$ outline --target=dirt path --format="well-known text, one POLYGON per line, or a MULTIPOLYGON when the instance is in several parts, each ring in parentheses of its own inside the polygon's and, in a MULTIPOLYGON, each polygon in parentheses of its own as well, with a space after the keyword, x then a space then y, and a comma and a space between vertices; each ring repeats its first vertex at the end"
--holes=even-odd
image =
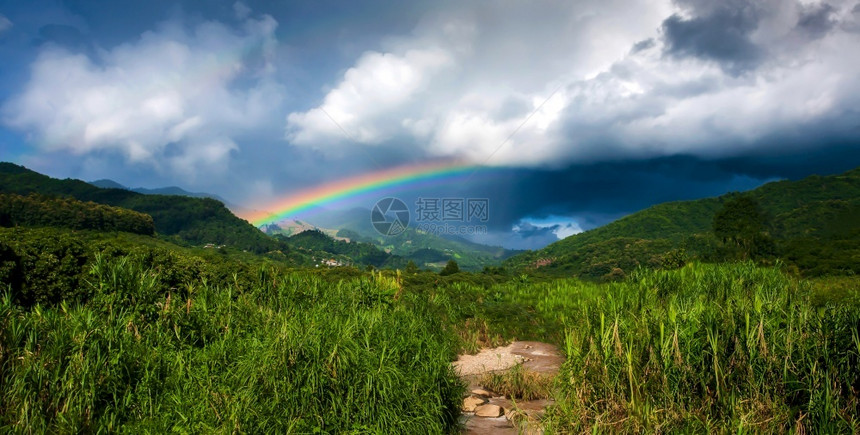
MULTIPOLYGON (((525 370, 550 375, 557 373, 563 360, 561 354, 555 346, 543 342, 519 341, 506 346, 483 350, 475 355, 463 355, 452 364, 460 376, 467 382, 470 391, 483 389, 479 382, 482 375, 486 373, 504 371, 520 363, 525 370)), ((481 417, 472 412, 464 412, 462 417, 464 424, 464 434, 480 435, 487 434, 518 434, 518 429, 509 421, 510 411, 514 408, 512 400, 493 394, 485 398, 486 404, 501 406, 505 413, 498 417, 481 417)), ((534 419, 541 417, 546 407, 553 402, 549 399, 527 401, 521 400, 516 401, 516 409, 534 419)), ((530 427, 526 432, 533 433, 540 433, 539 427, 530 427)), ((469 397, 482 397, 472 393, 469 397)))

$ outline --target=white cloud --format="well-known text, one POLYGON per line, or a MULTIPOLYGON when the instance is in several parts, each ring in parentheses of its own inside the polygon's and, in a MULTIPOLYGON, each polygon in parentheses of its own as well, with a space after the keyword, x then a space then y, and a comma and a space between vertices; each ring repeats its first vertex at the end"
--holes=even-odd
POLYGON ((43 48, 31 67, 30 78, 20 93, 9 100, 2 108, 2 119, 5 125, 28 132, 37 146, 48 151, 70 151, 76 154, 100 152, 121 153, 129 162, 149 164, 158 169, 192 177, 201 170, 224 169, 230 153, 238 148, 234 138, 266 121, 269 113, 281 103, 282 89, 272 80, 270 57, 275 44, 274 33, 277 23, 270 17, 264 16, 258 20, 245 20, 239 32, 217 22, 204 22, 188 29, 176 22, 167 22, 155 30, 142 34, 138 40, 103 51, 95 59, 54 46, 43 48))
POLYGON ((526 9, 511 3, 484 14, 464 6, 454 14, 435 17, 419 26, 413 35, 399 39, 384 51, 368 53, 358 59, 317 107, 287 116, 288 139, 299 145, 311 145, 326 151, 348 141, 326 112, 363 146, 383 144, 409 137, 424 154, 465 158, 476 163, 511 166, 546 166, 629 157, 646 157, 684 153, 706 156, 730 155, 760 147, 773 137, 795 130, 807 135, 808 146, 815 146, 816 125, 843 118, 860 103, 860 58, 845 55, 860 47, 860 33, 849 31, 860 14, 849 2, 838 2, 831 10, 832 27, 819 20, 814 31, 799 28, 805 13, 824 9, 799 3, 772 1, 754 9, 758 23, 748 38, 766 54, 752 69, 733 71, 711 58, 667 55, 660 26, 674 12, 688 20, 715 9, 707 2, 690 1, 683 11, 671 1, 641 1, 635 2, 605 2, 547 3, 526 9), (442 30, 455 14, 460 27, 471 29, 467 39, 454 41, 442 30), (431 46, 436 62, 417 60, 431 46), (636 43, 650 38, 654 43, 640 44, 641 50, 630 50, 636 43), (394 80, 387 71, 407 71, 394 80))
POLYGON ((289 114, 287 138, 293 143, 301 145, 317 145, 323 142, 332 143, 342 142, 344 135, 342 128, 358 142, 373 144, 387 139, 399 129, 403 128, 419 131, 423 127, 405 118, 401 123, 394 122, 391 115, 401 109, 405 104, 413 102, 425 91, 434 74, 451 64, 451 54, 442 49, 430 47, 408 50, 401 55, 389 53, 367 52, 345 73, 342 81, 326 95, 322 105, 307 112, 289 114))

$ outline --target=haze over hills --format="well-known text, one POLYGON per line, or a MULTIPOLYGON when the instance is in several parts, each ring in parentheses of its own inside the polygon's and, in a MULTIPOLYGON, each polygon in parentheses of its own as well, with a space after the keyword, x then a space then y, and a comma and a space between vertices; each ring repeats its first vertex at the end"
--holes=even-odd
MULTIPOLYGON (((465 270, 480 270, 485 267, 498 265, 504 259, 518 252, 500 247, 478 244, 457 236, 432 234, 409 226, 404 232, 398 235, 390 236, 380 234, 373 226, 370 219, 371 211, 363 208, 354 208, 346 210, 330 210, 318 209, 305 220, 286 220, 275 224, 285 232, 301 230, 301 226, 310 223, 330 235, 341 239, 358 241, 372 244, 387 252, 412 260, 419 266, 437 270, 442 268, 448 260, 455 260, 465 270)), ((264 230, 272 234, 280 232, 277 228, 269 227, 264 230)))
POLYGON ((505 263, 508 267, 540 269, 549 273, 570 274, 594 278, 604 277, 617 268, 628 273, 639 265, 660 266, 667 256, 680 249, 687 255, 706 259, 714 255, 719 244, 712 231, 715 216, 728 200, 742 196, 754 199, 760 206, 766 220, 766 230, 776 243, 779 254, 810 273, 826 273, 839 270, 860 271, 860 250, 853 244, 860 241, 860 167, 839 175, 825 176, 814 175, 801 180, 772 182, 745 193, 735 192, 713 198, 659 204, 600 227, 568 237, 539 250, 527 252, 508 259, 505 263))

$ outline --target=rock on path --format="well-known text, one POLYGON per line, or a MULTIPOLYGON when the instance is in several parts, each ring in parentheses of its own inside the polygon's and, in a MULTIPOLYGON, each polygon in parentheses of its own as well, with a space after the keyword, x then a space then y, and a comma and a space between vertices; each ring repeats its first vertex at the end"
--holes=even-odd
POLYGON ((526 362, 523 356, 512 353, 513 348, 513 344, 507 346, 481 350, 478 354, 472 355, 461 355, 453 364, 456 372, 461 376, 476 375, 496 371, 506 370, 514 366, 519 363, 526 362))
MULTIPOLYGON (((456 371, 470 386, 471 394, 464 399, 463 411, 464 433, 477 435, 490 434, 517 434, 518 430, 511 421, 516 418, 526 418, 540 416, 552 401, 546 399, 530 401, 512 401, 494 394, 477 384, 482 374, 497 371, 504 371, 521 362, 525 370, 552 375, 556 373, 564 359, 556 347, 547 343, 535 342, 514 342, 509 345, 490 349, 484 349, 476 355, 462 355, 452 364, 456 371)), ((540 433, 540 428, 531 427, 526 429, 526 433, 540 433)))

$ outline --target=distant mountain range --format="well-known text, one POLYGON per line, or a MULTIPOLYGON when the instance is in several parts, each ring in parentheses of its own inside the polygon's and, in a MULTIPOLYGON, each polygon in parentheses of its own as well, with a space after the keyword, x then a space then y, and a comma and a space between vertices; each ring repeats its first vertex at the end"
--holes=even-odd
POLYGON ((231 203, 218 195, 201 192, 190 192, 176 186, 171 186, 152 189, 142 188, 144 187, 130 188, 119 183, 109 179, 99 179, 88 183, 94 186, 107 189, 121 189, 149 195, 171 195, 184 196, 196 198, 210 198, 220 201, 232 210, 239 209, 242 207, 231 203))
POLYGON ((624 217, 607 225, 568 237, 539 250, 526 252, 506 260, 506 266, 519 269, 541 270, 550 273, 595 278, 607 277, 615 268, 628 273, 640 265, 659 266, 667 257, 682 250, 685 256, 709 259, 720 244, 712 232, 714 217, 727 201, 742 195, 752 198, 759 204, 767 220, 767 232, 776 241, 777 255, 808 274, 860 273, 860 167, 839 175, 807 177, 801 180, 772 182, 745 193, 730 193, 719 197, 688 201, 663 203, 624 217))
POLYGON ((423 268, 440 269, 448 260, 455 260, 465 271, 503 264, 508 270, 611 280, 630 273, 639 266, 661 267, 691 258, 719 262, 726 242, 713 234, 714 217, 728 204, 742 197, 751 199, 762 214, 764 236, 774 244, 769 256, 759 261, 774 261, 778 257, 807 275, 860 274, 860 168, 834 176, 813 176, 797 181, 777 181, 743 193, 732 193, 714 198, 659 204, 593 230, 574 235, 535 251, 519 252, 477 244, 461 238, 430 234, 411 228, 396 236, 382 236, 372 227, 369 210, 359 208, 343 211, 319 210, 309 221, 289 219, 259 229, 239 218, 212 195, 188 192, 180 188, 138 189, 149 193, 135 192, 107 179, 89 183, 74 179, 56 180, 15 164, 0 162, 0 226, 49 226, 71 230, 122 231, 145 235, 154 233, 163 240, 188 247, 221 246, 270 256, 299 265, 371 265, 377 267, 403 267, 410 260, 423 268))
MULTIPOLYGON (((347 210, 328 210, 321 207, 310 211, 308 220, 288 219, 260 227, 263 232, 270 235, 294 236, 309 230, 317 230, 335 239, 359 241, 372 244, 388 253, 414 261, 420 267, 435 269, 441 269, 449 259, 454 259, 465 270, 480 270, 484 267, 497 265, 504 259, 519 252, 497 247, 491 247, 475 243, 460 237, 429 234, 410 229, 398 236, 382 236, 370 224, 370 210, 359 208, 347 210)), ((232 211, 240 213, 243 208, 229 203, 217 195, 200 192, 190 192, 175 186, 154 189, 140 188, 129 188, 113 180, 103 179, 88 183, 101 188, 121 189, 148 195, 173 195, 197 198, 211 198, 222 202, 232 211)), ((316 246, 322 245, 314 240, 316 246)))
POLYGON ((306 221, 302 220, 287 219, 261 229, 270 234, 294 234, 301 231, 303 226, 310 225, 331 236, 342 239, 370 243, 391 254, 413 261, 421 268, 441 269, 447 261, 453 259, 465 270, 480 270, 485 267, 499 265, 502 260, 520 252, 475 243, 460 237, 431 234, 409 227, 403 233, 396 236, 381 235, 372 225, 370 209, 354 208, 346 210, 328 210, 320 209, 310 214, 306 221))
POLYGON ((268 225, 258 229, 246 221, 234 215, 217 195, 189 192, 178 187, 154 189, 131 189, 111 180, 99 180, 89 183, 73 179, 58 180, 11 163, 0 162, 0 195, 8 195, 4 204, 20 208, 22 204, 27 206, 24 214, 18 209, 6 219, 13 225, 53 226, 99 230, 128 227, 140 215, 124 215, 121 210, 128 209, 150 216, 158 237, 187 246, 224 246, 260 254, 279 253, 298 265, 314 265, 324 261, 332 264, 383 267, 403 267, 411 259, 420 267, 439 269, 450 259, 455 259, 466 270, 479 270, 486 265, 498 265, 512 251, 475 244, 464 240, 452 240, 411 230, 408 234, 386 239, 374 231, 369 220, 370 210, 350 210, 345 212, 321 211, 328 213, 320 218, 325 226, 297 220, 287 219, 275 225, 268 225), (52 218, 35 216, 39 210, 56 210, 63 207, 73 207, 80 212, 81 223, 54 225, 57 220, 69 215, 67 211, 52 218), (106 217, 123 216, 123 221, 110 227, 100 223, 106 217), (98 208, 84 202, 108 205, 117 209, 98 208), (85 202, 59 201, 55 197, 72 198, 85 202))

